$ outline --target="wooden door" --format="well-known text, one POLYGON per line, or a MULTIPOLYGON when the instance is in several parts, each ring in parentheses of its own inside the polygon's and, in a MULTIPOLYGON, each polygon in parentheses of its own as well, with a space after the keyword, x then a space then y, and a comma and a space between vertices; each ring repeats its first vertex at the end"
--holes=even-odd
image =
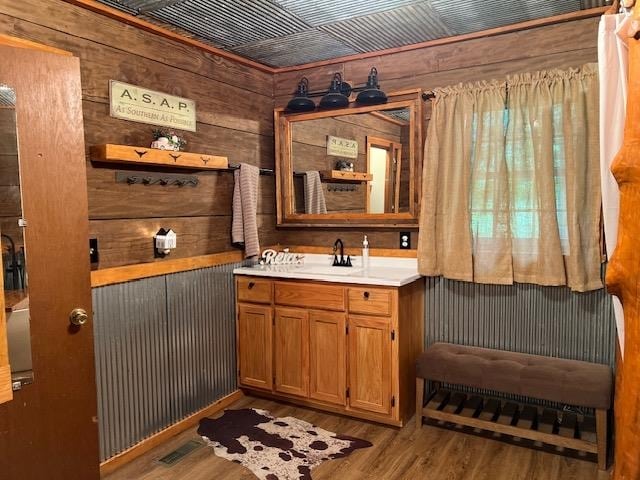
POLYGON ((391 177, 392 179, 392 189, 393 201, 391 211, 394 213, 400 213, 400 207, 399 203, 400 199, 401 177, 402 171, 402 143, 393 143, 393 165, 391 177))
MULTIPOLYGON (((372 211, 372 191, 375 183, 371 182, 367 185, 366 196, 366 212, 373 213, 397 213, 399 207, 400 179, 402 164, 401 158, 402 152, 402 144, 391 140, 371 136, 367 136, 367 173, 372 173, 375 168, 373 161, 374 149, 382 150, 386 152, 386 164, 384 170, 384 209, 382 212, 378 211, 372 211)), ((376 178, 378 175, 374 174, 374 182, 383 182, 376 178)))
POLYGON ((238 350, 239 384, 250 387, 271 390, 273 385, 272 378, 272 311, 270 306, 238 304, 238 350))
POLYGON ((331 312, 311 311, 309 315, 309 337, 310 359, 309 375, 310 385, 309 397, 313 399, 341 405, 345 405, 346 395, 346 357, 345 352, 346 336, 345 325, 345 313, 331 312))
POLYGON ((389 414, 391 410, 392 387, 391 378, 391 356, 392 344, 389 319, 364 316, 351 315, 348 320, 349 326, 348 340, 349 350, 348 358, 349 378, 349 404, 350 408, 385 414, 389 414))
POLYGON ((24 231, 29 282, 29 304, 34 382, 14 392, 14 399, 0 406, 0 478, 5 479, 99 479, 97 414, 88 241, 87 189, 79 60, 71 56, 33 49, 29 42, 17 42, 21 47, 7 46, 6 38, 0 38, 0 82, 12 87, 16 94, 16 113, 23 213, 27 225, 24 231), (89 313, 88 322, 79 328, 70 324, 70 311, 78 307, 89 313))
MULTIPOLYGON (((12 400, 13 398, 12 390, 11 371, 9 360, 7 337, 7 321, 5 315, 5 304, 4 295, 0 295, 0 404, 12 400)), ((3 292, 4 288, 3 275, 0 275, 0 287, 3 292)))
POLYGON ((305 310, 290 308, 276 308, 275 315, 275 339, 274 343, 275 375, 275 391, 282 393, 306 397, 309 393, 309 313, 305 310))

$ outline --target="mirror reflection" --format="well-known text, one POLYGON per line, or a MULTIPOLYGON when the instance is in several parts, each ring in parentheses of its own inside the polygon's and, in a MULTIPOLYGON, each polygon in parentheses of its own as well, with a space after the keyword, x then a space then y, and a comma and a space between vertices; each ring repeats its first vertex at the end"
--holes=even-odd
POLYGON ((23 228, 18 224, 22 217, 22 209, 16 115, 15 109, 16 97, 14 90, 10 87, 0 83, 0 204, 0 233, 1 241, 5 310, 9 356, 13 383, 20 382, 20 385, 31 383, 33 377, 32 370, 28 286, 23 228))
POLYGON ((368 112, 296 121, 291 124, 291 164, 293 168, 293 182, 295 214, 350 213, 398 213, 409 212, 410 168, 411 108, 405 107, 384 109, 368 112))

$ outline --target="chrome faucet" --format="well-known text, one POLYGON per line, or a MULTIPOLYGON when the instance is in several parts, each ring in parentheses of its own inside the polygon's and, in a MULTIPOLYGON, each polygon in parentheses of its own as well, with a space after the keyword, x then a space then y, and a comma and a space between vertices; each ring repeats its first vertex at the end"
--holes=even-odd
POLYGON ((333 266, 353 267, 349 254, 345 260, 344 253, 344 246, 342 240, 338 238, 334 244, 333 249, 334 257, 333 266), (338 258, 337 252, 338 248, 338 244, 340 247, 340 257, 338 258))

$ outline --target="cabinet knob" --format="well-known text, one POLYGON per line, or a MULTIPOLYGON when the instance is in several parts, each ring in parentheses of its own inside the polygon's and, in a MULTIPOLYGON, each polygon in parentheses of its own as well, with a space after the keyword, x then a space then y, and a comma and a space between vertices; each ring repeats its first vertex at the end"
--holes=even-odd
POLYGON ((248 289, 252 289, 255 285, 255 282, 249 282, 248 285, 248 289))
POLYGON ((363 294, 364 299, 368 300, 370 296, 370 293, 367 291, 366 290, 363 294))

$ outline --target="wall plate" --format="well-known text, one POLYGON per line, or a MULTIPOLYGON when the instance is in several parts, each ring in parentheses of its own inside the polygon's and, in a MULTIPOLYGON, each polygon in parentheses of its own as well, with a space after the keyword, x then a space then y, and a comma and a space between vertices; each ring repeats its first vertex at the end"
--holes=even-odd
POLYGON ((99 262, 98 238, 90 238, 89 241, 89 246, 90 262, 91 264, 95 264, 99 262))
POLYGON ((402 249, 410 249, 411 247, 411 232, 400 232, 399 237, 399 248, 402 249))

